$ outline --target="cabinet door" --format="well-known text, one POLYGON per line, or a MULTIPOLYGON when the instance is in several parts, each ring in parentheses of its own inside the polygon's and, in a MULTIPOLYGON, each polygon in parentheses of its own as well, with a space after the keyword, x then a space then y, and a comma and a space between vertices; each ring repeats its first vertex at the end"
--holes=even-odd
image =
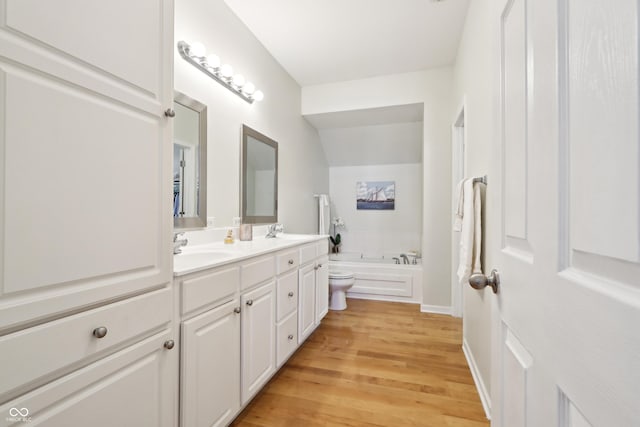
POLYGON ((163 347, 168 340, 176 339, 170 330, 165 330, 126 348, 12 400, 0 405, 0 426, 40 425, 50 427, 87 426, 98 427, 111 427, 115 426, 130 427, 146 426, 175 427, 176 421, 174 415, 176 386, 173 366, 178 362, 177 348, 169 349, 163 347))
POLYGON ((299 344, 303 342, 313 330, 315 326, 315 274, 316 272, 314 263, 304 267, 299 270, 299 293, 298 322, 299 327, 298 342, 299 344))
POLYGON ((182 327, 181 402, 181 425, 192 427, 201 426, 226 426, 238 412, 240 405, 240 327, 239 302, 237 298, 219 307, 208 311, 192 319, 183 322, 182 327))
POLYGON ((0 0, 0 103, 3 107, 0 120, 0 145, 3 159, 0 163, 0 192, 3 202, 0 207, 3 229, 0 239, 0 255, 3 273, 0 279, 0 329, 16 329, 37 319, 63 315, 105 301, 159 287, 172 279, 170 230, 172 226, 170 191, 172 122, 163 112, 172 106, 173 24, 173 0, 136 0, 134 8, 129 0, 94 2, 79 0, 42 1, 34 0, 0 0))
POLYGON ((328 257, 325 256, 318 259, 316 266, 317 266, 316 275, 316 315, 315 322, 317 326, 320 322, 328 312, 329 290, 328 261, 328 257))
POLYGON ((241 298, 242 316, 242 353, 241 357, 242 373, 242 404, 247 403, 268 380, 276 369, 276 351, 275 347, 276 341, 276 299, 275 282, 273 281, 252 291, 243 294, 241 298))

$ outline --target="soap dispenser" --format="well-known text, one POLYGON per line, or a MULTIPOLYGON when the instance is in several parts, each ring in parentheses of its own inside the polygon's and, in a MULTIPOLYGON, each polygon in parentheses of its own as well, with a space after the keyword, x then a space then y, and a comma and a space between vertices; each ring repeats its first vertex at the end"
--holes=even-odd
POLYGON ((225 244, 232 244, 234 243, 233 230, 231 229, 229 229, 225 238, 224 241, 225 244))

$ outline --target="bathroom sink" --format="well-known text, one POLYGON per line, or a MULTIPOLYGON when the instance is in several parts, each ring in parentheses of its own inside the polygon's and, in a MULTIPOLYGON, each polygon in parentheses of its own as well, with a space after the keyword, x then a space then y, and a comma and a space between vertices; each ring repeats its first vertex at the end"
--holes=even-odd
POLYGON ((174 255, 174 271, 182 271, 206 266, 221 260, 232 258, 237 256, 237 252, 214 250, 200 250, 198 251, 194 251, 184 252, 180 254, 174 255))

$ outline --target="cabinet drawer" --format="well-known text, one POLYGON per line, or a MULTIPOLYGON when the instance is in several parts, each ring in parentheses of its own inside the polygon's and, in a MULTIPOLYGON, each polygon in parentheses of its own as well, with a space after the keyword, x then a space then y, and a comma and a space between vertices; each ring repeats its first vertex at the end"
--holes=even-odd
POLYGON ((297 322, 297 312, 294 312, 287 318, 277 325, 277 366, 280 367, 298 347, 297 322))
POLYGON ((277 274, 279 275, 288 271, 295 269, 299 266, 300 262, 300 258, 298 249, 294 249, 292 250, 286 251, 278 254, 276 258, 277 270, 277 274))
POLYGON ((0 402, 24 384, 34 385, 42 381, 48 381, 85 360, 93 359, 135 339, 139 340, 158 330, 171 321, 172 316, 171 289, 165 288, 160 290, 90 310, 0 337, 0 353, 3 361, 0 365, 0 402), (92 334, 99 327, 106 327, 106 335, 102 338, 98 338, 92 334))
POLYGON ((236 266, 219 270, 197 277, 185 280, 181 283, 181 293, 182 297, 181 308, 183 315, 196 311, 197 309, 217 303, 221 304, 232 299, 239 290, 240 276, 240 272, 239 267, 236 266))
POLYGON ((303 265, 315 259, 317 255, 316 251, 317 247, 316 243, 312 243, 299 247, 300 258, 300 265, 303 265))
MULTIPOLYGON (((163 347, 163 343, 170 339, 175 339, 170 330, 164 330, 158 333, 34 390, 0 405, 0 427, 14 427, 31 425, 29 421, 22 421, 22 417, 10 408, 17 408, 27 412, 34 425, 53 427, 80 426, 102 427, 125 426, 144 426, 167 427, 174 426, 174 375, 171 368, 177 361, 178 349, 168 350, 163 347)), ((39 359, 46 360, 46 353, 37 354, 39 359)))
POLYGON ((265 281, 275 276, 275 258, 272 254, 271 256, 263 257, 247 261, 241 265, 241 290, 247 289, 255 285, 265 281))
POLYGON ((293 311, 296 310, 298 302, 298 273, 296 270, 281 277, 277 281, 277 317, 278 321, 293 311))
POLYGON ((322 240, 316 243, 316 248, 317 256, 327 255, 329 251, 329 246, 327 238, 322 240))

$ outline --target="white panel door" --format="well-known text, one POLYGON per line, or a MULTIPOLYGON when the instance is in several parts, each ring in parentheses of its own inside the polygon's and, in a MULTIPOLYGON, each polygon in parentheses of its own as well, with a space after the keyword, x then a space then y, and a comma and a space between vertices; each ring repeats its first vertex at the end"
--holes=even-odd
POLYGON ((495 302, 492 388, 492 425, 505 427, 536 426, 640 426, 640 243, 639 44, 639 3, 635 0, 561 0, 542 2, 527 0, 496 0, 495 5, 496 74, 500 76, 500 103, 495 168, 486 193, 501 226, 491 230, 497 246, 493 258, 501 274, 500 292, 494 297, 488 287, 482 291, 495 302))
POLYGON ((0 234, 0 330, 15 329, 35 319, 44 319, 169 283, 171 279, 170 229, 172 224, 169 193, 171 166, 171 122, 162 112, 172 106, 172 74, 173 0, 118 0, 100 3, 77 0, 46 2, 31 0, 1 0, 0 5, 0 123, 0 209, 3 220, 0 234))
POLYGON ((186 321, 182 325, 182 349, 180 386, 181 412, 181 421, 183 426, 225 426, 229 424, 240 408, 240 316, 239 301, 236 297, 234 300, 186 321))
POLYGON ((267 381, 275 371, 276 365, 276 297, 275 282, 270 282, 241 296, 242 320, 241 372, 242 382, 241 396, 243 405, 248 402, 267 381))

